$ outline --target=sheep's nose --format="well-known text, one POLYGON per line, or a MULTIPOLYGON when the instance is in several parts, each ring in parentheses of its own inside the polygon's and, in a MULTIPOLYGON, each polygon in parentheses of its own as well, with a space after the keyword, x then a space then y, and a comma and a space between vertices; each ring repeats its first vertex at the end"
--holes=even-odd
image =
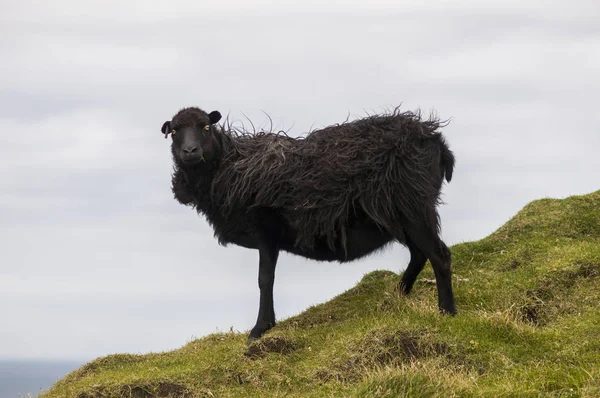
POLYGON ((195 146, 193 147, 183 148, 183 152, 190 155, 195 153, 199 149, 195 146))

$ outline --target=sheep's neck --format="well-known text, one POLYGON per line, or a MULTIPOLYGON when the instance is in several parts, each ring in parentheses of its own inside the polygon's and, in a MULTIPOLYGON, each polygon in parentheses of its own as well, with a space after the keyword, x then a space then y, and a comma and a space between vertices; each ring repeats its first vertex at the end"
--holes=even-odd
POLYGON ((199 211, 203 213, 209 212, 212 207, 210 192, 215 167, 203 165, 202 166, 188 167, 185 168, 181 167, 177 169, 173 176, 173 192, 176 198, 181 204, 194 206, 199 211))

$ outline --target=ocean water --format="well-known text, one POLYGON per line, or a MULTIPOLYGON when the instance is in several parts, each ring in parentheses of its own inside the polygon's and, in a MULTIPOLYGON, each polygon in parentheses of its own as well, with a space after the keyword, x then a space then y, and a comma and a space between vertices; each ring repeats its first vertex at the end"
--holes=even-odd
POLYGON ((41 361, 19 360, 0 360, 0 398, 36 397, 39 393, 48 389, 57 381, 67 374, 83 365, 86 362, 62 361, 41 361))

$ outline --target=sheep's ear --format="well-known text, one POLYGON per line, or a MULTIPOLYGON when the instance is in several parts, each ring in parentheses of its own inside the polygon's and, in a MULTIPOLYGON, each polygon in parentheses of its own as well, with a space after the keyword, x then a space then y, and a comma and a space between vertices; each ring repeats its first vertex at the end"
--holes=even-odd
POLYGON ((167 134, 168 134, 170 130, 170 126, 171 122, 169 121, 165 121, 162 126, 161 129, 162 134, 166 135, 167 134))
POLYGON ((210 119, 211 124, 215 124, 216 123, 220 120, 222 116, 221 116, 220 112, 216 111, 213 111, 208 115, 210 119))

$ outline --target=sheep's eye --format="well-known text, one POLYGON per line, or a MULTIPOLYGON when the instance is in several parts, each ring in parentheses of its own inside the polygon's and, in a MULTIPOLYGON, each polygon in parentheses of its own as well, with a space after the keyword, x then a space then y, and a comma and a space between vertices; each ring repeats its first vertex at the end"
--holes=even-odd
POLYGON ((205 127, 204 125, 204 130, 208 131, 210 128, 209 124, 208 126, 207 124, 205 127))
POLYGON ((172 129, 171 132, 171 134, 176 134, 176 130, 174 129, 172 129))

